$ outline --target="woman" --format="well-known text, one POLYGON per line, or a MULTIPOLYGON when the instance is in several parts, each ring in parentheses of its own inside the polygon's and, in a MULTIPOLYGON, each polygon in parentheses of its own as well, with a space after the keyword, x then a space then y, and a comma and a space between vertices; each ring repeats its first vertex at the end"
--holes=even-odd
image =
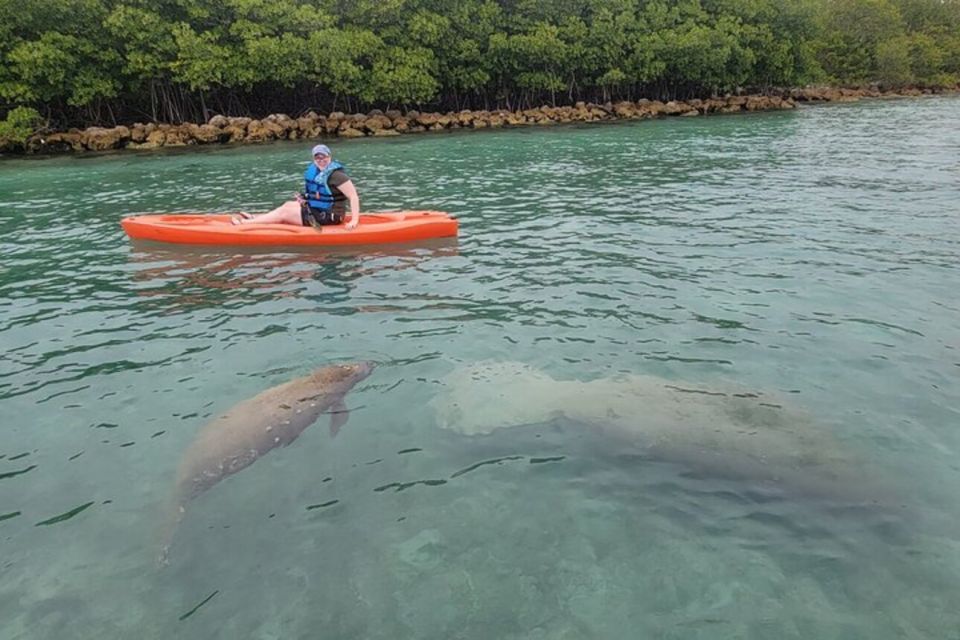
POLYGON ((232 224, 259 223, 280 223, 316 226, 336 224, 342 223, 346 212, 346 201, 350 203, 350 216, 344 227, 348 230, 355 229, 359 221, 359 198, 356 190, 343 165, 332 159, 330 150, 326 145, 320 144, 312 148, 313 161, 304 173, 305 186, 304 192, 296 195, 296 200, 290 201, 271 211, 258 216, 242 213, 233 217, 232 224))

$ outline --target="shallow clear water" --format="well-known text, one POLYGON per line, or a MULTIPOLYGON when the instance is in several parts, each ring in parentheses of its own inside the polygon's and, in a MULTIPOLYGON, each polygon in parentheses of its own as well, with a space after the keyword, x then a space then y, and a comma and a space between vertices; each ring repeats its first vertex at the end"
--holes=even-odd
MULTIPOLYGON (((348 251, 245 251, 131 245, 117 223, 130 212, 264 210, 293 193, 309 145, 300 143, 0 162, 0 341, 0 613, 2 638, 303 638, 960 638, 960 301, 960 128, 960 98, 934 98, 804 108, 795 112, 337 142, 334 151, 353 173, 365 210, 432 208, 451 211, 462 221, 460 241, 348 251), (169 567, 155 566, 177 465, 202 424, 242 400, 332 361, 376 359, 379 368, 347 396, 351 421, 331 440, 324 416, 289 447, 278 449, 195 499, 175 536, 169 567), (732 401, 733 388, 774 401, 792 433, 815 434, 826 465, 789 458, 790 442, 774 440, 757 456, 725 444, 726 428, 710 423, 708 397, 732 401), (456 372, 517 361, 563 386, 563 397, 526 399, 512 378, 492 376, 494 400, 450 423, 434 410, 450 393, 473 394, 456 372), (675 397, 676 425, 652 424, 662 406, 621 407, 628 376, 643 376, 658 388, 706 390, 675 397), (469 436, 461 425, 488 413, 504 428, 469 436)), ((749 437, 762 427, 749 411, 735 421, 749 437)))

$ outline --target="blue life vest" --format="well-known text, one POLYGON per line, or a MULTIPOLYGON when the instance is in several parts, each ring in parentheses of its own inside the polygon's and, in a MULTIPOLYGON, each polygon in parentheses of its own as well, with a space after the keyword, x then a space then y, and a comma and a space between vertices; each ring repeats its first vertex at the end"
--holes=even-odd
POLYGON ((334 203, 333 193, 328 183, 329 176, 337 169, 345 170, 344 166, 336 161, 332 161, 325 169, 321 170, 315 164, 311 163, 304 173, 305 185, 304 191, 309 207, 325 211, 332 210, 334 203))

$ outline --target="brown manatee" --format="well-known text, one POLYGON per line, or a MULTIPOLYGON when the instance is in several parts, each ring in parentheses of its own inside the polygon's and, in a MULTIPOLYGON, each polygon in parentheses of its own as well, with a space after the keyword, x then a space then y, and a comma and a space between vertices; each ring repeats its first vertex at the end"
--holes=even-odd
POLYGON ((370 361, 322 367, 310 374, 269 389, 237 404, 202 428, 185 453, 179 466, 173 498, 173 511, 160 559, 164 564, 174 534, 189 502, 227 477, 249 466, 272 449, 290 444, 323 413, 331 413, 330 432, 333 437, 350 416, 344 404, 344 396, 359 382, 369 376, 375 366, 370 361))
POLYGON ((781 396, 719 381, 708 387, 649 375, 625 374, 589 381, 556 379, 546 372, 521 363, 487 361, 460 366, 442 380, 445 390, 429 401, 439 426, 469 436, 482 436, 501 429, 541 424, 563 415, 601 446, 606 443, 617 454, 675 463, 698 475, 737 480, 780 493, 852 503, 873 502, 894 494, 872 471, 869 463, 844 446, 829 426, 816 420, 781 396))

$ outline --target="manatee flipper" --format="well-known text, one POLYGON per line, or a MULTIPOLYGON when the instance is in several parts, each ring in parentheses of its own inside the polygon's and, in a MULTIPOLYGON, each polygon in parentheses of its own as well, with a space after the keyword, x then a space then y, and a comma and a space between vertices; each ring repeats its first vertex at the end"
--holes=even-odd
POLYGON ((350 413, 342 399, 331 407, 330 411, 331 415, 330 424, 330 433, 331 437, 335 437, 338 433, 341 427, 346 424, 349 419, 350 413))

